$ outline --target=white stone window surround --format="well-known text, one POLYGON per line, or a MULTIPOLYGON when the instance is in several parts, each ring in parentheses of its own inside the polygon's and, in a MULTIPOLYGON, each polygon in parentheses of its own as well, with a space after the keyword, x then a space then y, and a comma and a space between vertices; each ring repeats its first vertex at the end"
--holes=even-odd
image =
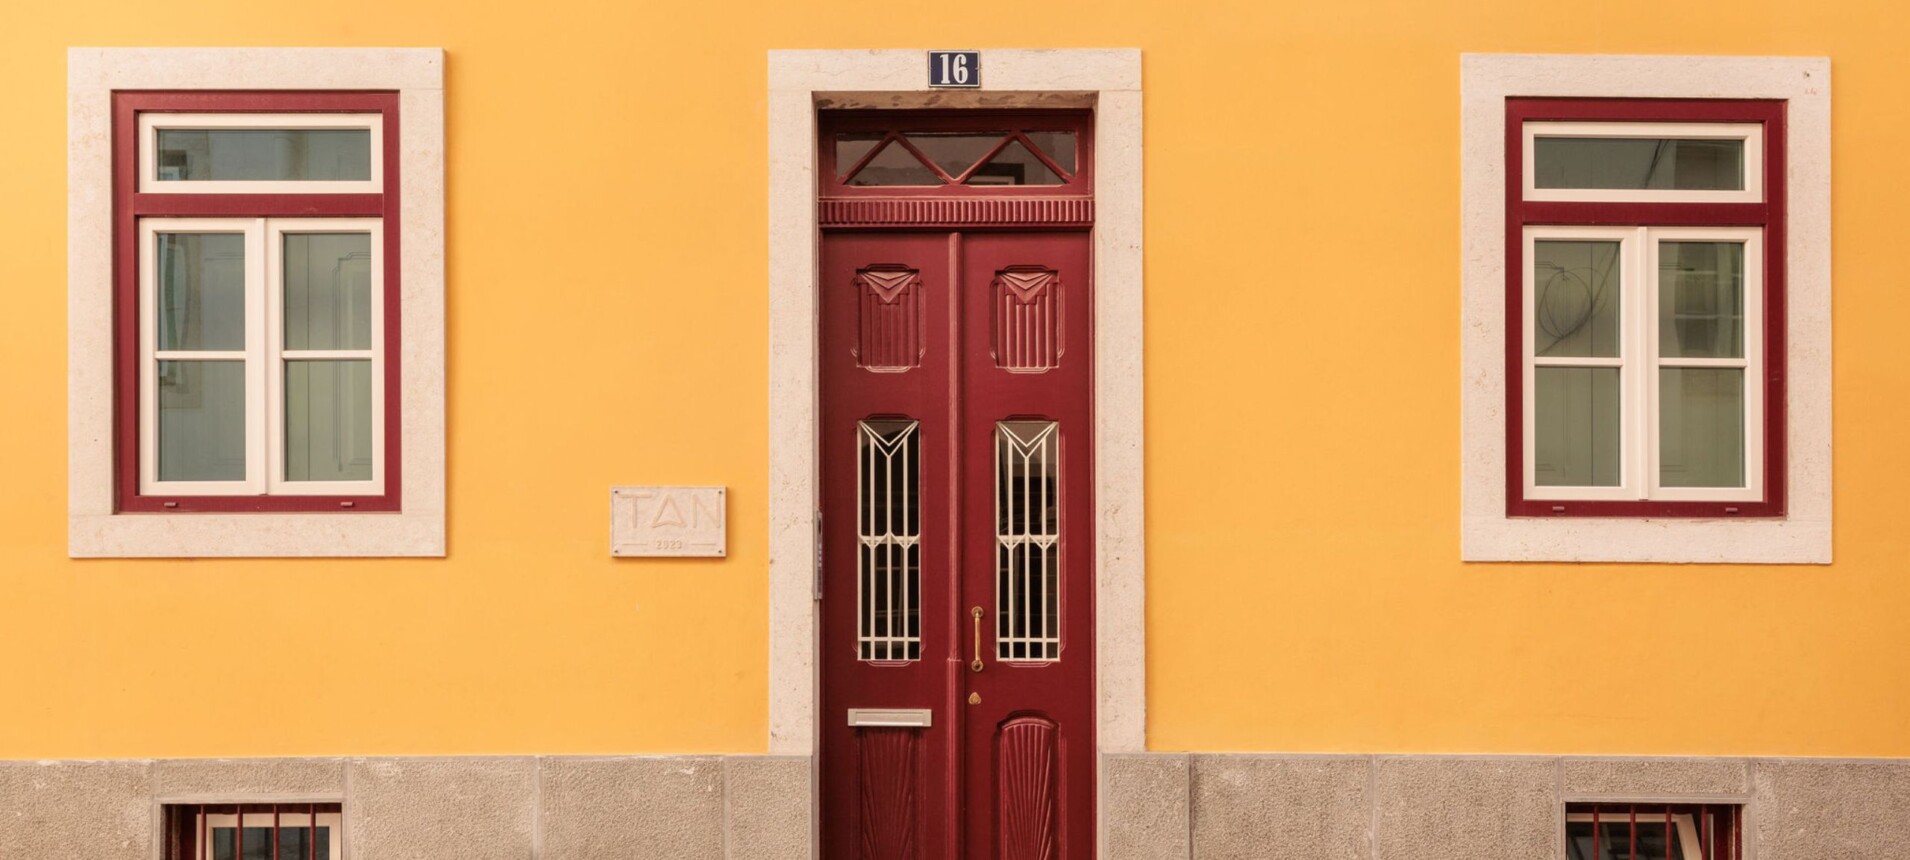
POLYGON ((68 193, 69 555, 73 557, 442 557, 445 553, 443 51, 434 48, 73 48, 68 53, 69 188, 68 193), (117 90, 382 90, 400 93, 401 219, 386 229, 402 230, 402 510, 396 513, 286 514, 117 514, 113 488, 113 260, 112 93, 117 90))
POLYGON ((1831 476, 1830 66, 1826 58, 1468 54, 1462 56, 1462 561, 1733 563, 1830 563, 1832 558, 1831 476), (1787 109, 1787 517, 1767 520, 1710 520, 1591 518, 1518 518, 1506 516, 1504 336, 1505 98, 1546 97, 1782 99, 1787 109))
POLYGON ((770 754, 813 756, 817 748, 818 693, 816 604, 813 597, 817 541, 817 217, 817 110, 822 103, 837 107, 1093 107, 1096 126, 1095 297, 1096 709, 1098 751, 1103 754, 1145 751, 1142 358, 1142 99, 1139 49, 1076 49, 1072 50, 983 50, 982 90, 934 91, 927 89, 926 50, 778 50, 769 52, 770 422, 770 754))

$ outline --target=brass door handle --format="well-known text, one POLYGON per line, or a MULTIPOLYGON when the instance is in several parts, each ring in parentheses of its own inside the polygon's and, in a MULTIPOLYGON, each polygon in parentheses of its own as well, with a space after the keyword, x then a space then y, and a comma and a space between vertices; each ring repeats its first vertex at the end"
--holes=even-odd
POLYGON ((978 673, 984 671, 984 664, 982 660, 982 620, 984 613, 983 607, 977 606, 971 609, 974 627, 974 659, 970 667, 973 671, 978 673))

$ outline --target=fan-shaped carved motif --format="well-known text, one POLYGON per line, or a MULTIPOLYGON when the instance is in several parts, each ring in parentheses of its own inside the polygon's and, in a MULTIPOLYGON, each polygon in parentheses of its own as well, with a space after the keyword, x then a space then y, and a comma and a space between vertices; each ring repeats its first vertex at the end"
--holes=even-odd
POLYGON ((857 732, 860 828, 858 860, 914 860, 918 857, 917 814, 918 769, 920 734, 919 730, 900 728, 864 728, 857 732))
POLYGON ((902 372, 919 366, 924 351, 921 291, 922 285, 918 270, 897 264, 877 264, 858 270, 854 282, 860 292, 858 341, 853 350, 861 367, 878 372, 902 372))
POLYGON ((998 741, 1000 860, 1054 860, 1059 854, 1057 828, 1058 803, 1056 725, 1045 718, 1025 716, 1011 719, 1000 727, 998 741))
POLYGON ((1058 367, 1063 350, 1061 281, 1057 271, 1041 266, 1012 266, 998 272, 994 281, 993 354, 997 367, 1014 372, 1043 372, 1058 367))

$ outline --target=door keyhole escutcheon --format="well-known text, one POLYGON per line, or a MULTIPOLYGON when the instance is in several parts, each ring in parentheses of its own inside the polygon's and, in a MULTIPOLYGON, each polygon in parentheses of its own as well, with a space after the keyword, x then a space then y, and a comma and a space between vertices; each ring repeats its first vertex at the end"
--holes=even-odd
POLYGON ((981 606, 972 607, 971 613, 974 627, 974 657, 971 667, 972 671, 979 673, 983 671, 984 665, 982 658, 982 619, 985 612, 981 606))

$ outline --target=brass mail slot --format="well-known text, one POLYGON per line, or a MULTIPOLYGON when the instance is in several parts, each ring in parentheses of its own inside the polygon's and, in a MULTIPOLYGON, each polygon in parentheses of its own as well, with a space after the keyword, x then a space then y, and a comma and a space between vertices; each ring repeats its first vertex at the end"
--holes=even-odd
POLYGON ((932 711, 928 709, 867 709, 853 708, 848 710, 848 725, 852 727, 907 727, 926 728, 932 726, 932 711))

